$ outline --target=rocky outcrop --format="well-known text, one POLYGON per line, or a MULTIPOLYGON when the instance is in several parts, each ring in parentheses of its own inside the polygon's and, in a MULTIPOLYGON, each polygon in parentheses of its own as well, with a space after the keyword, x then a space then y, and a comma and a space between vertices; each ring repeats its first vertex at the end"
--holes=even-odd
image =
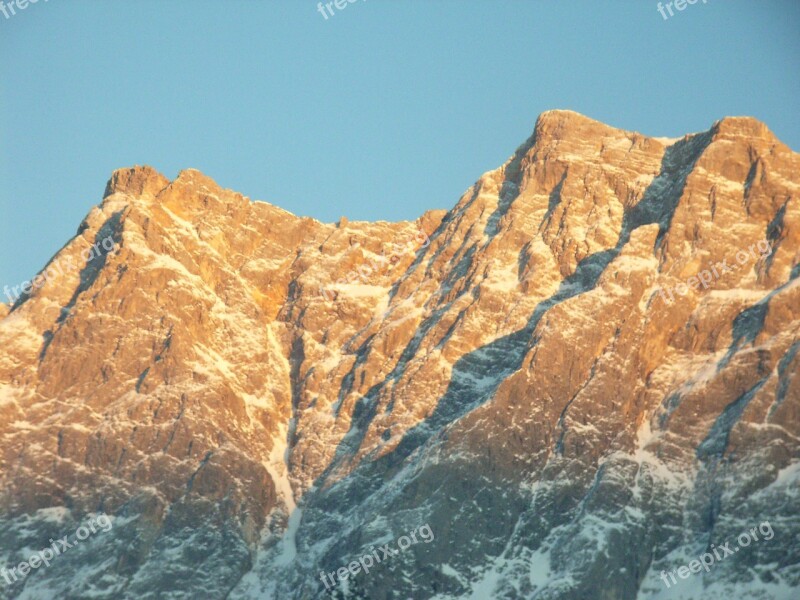
POLYGON ((55 259, 75 261, 82 268, 48 279, 0 320, 0 401, 5 417, 0 425, 0 561, 12 566, 97 511, 113 516, 114 527, 2 590, 9 597, 208 598, 670 598, 737 593, 752 598, 791 598, 800 586, 800 496, 797 489, 800 452, 800 158, 754 118, 726 118, 705 132, 670 141, 621 131, 566 110, 541 114, 532 135, 500 169, 484 174, 450 211, 430 211, 414 222, 323 224, 225 190, 196 170, 184 171, 172 182, 147 166, 114 172, 102 200, 55 259), (669 588, 660 575, 768 520, 776 534, 669 588), (320 577, 426 523, 436 536, 327 591, 320 577), (84 261, 86 248, 110 236, 115 246, 84 261))

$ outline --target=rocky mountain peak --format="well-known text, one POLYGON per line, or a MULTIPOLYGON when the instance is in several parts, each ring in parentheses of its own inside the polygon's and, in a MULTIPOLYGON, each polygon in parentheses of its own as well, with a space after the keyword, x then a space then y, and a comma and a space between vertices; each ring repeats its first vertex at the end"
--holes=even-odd
POLYGON ((154 197, 170 183, 166 177, 150 166, 136 166, 129 168, 118 169, 112 174, 106 186, 104 198, 116 193, 126 194, 133 197, 154 197))
POLYGON ((10 597, 96 597, 317 598, 327 593, 319 577, 427 523, 434 535, 337 589, 340 598, 600 598, 631 600, 669 596, 659 574, 768 521, 776 537, 737 553, 701 577, 705 594, 759 599, 792 598, 800 585, 800 493, 800 158, 752 118, 726 118, 702 133, 666 140, 616 129, 567 110, 541 114, 532 136, 505 164, 482 175, 449 211, 431 210, 415 221, 320 223, 223 188, 197 170, 184 170, 172 182, 148 166, 114 171, 103 201, 53 260, 54 276, 8 313, 0 310, 0 560, 14 565, 99 510, 111 516, 114 528, 5 589, 10 597))
POLYGON ((589 132, 593 132, 607 135, 619 131, 615 128, 571 110, 563 110, 557 109, 542 112, 536 120, 535 131, 542 138, 548 138, 563 139, 578 135, 584 135, 589 132))
POLYGON ((752 117, 741 116, 737 117, 726 117, 714 123, 711 129, 712 133, 716 139, 738 139, 742 141, 748 141, 757 139, 780 144, 780 142, 766 124, 752 117))

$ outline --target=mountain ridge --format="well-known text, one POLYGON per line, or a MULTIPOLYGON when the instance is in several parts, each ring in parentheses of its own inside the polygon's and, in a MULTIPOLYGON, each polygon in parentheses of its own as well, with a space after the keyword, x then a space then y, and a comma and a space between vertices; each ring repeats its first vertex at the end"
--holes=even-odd
POLYGON ((81 263, 81 271, 51 279, 0 316, 0 403, 7 417, 0 429, 0 559, 8 565, 93 511, 111 514, 115 529, 2 591, 17 599, 46 594, 104 597, 314 598, 327 593, 317 572, 335 570, 375 546, 428 523, 435 536, 329 592, 340 598, 582 598, 689 598, 698 588, 666 587, 659 578, 707 545, 769 520, 777 536, 695 577, 709 594, 745 589, 752 598, 790 598, 800 585, 800 499, 796 487, 800 457, 800 180, 800 158, 754 118, 728 117, 702 132, 667 141, 611 127, 567 110, 541 114, 531 135, 502 166, 483 174, 448 211, 428 211, 414 221, 322 223, 224 189, 195 169, 182 170, 172 182, 149 166, 114 171, 102 199, 57 256, 81 263), (706 287, 687 283, 721 260, 737 264, 706 287), (92 261, 81 261, 84 248, 109 235, 116 245, 92 261), (42 517, 56 507, 66 511, 59 524, 42 517), (660 290, 687 288, 667 304, 660 290), (214 575, 213 581, 196 581, 197 568, 214 575), (68 574, 79 567, 90 573, 78 580, 68 574))

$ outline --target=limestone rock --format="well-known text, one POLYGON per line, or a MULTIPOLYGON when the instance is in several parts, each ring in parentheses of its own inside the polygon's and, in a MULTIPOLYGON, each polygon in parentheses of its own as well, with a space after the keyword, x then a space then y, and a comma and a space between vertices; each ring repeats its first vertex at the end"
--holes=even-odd
POLYGON ((5 589, 11 597, 90 597, 318 598, 326 591, 319 577, 426 523, 436 536, 335 588, 341 598, 655 598, 667 592, 660 575, 768 520, 776 533, 680 584, 679 593, 756 598, 794 598, 800 586, 800 282, 800 158, 754 118, 725 118, 703 132, 670 141, 622 131, 567 110, 542 113, 531 136, 502 167, 484 174, 449 211, 430 210, 414 222, 317 222, 224 189, 196 170, 185 170, 172 182, 148 166, 115 171, 103 199, 54 260, 74 261, 80 267, 51 280, 12 309, 0 306, 0 545, 3 564, 17 564, 99 510, 113 516, 114 527, 5 589), (110 235, 115 247, 85 262, 85 249, 110 235))

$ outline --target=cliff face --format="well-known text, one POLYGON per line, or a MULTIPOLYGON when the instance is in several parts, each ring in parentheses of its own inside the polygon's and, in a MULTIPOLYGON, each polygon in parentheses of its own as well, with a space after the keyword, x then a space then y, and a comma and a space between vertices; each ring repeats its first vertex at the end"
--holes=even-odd
POLYGON ((734 593, 752 598, 794 598, 800 586, 800 158, 754 118, 725 118, 706 132, 668 141, 622 131, 564 110, 541 114, 533 134, 504 166, 483 175, 450 211, 430 211, 415 222, 323 224, 225 190, 197 171, 185 170, 172 182, 146 166, 116 171, 102 200, 50 264, 53 275, 0 316, 0 563, 13 566, 74 529, 92 512, 111 515, 114 526, 10 585, 0 579, 0 597, 129 598, 530 598, 672 598, 734 593), (326 591, 320 577, 427 523, 435 536, 326 591), (659 576, 769 520, 775 534, 668 588, 659 576))

